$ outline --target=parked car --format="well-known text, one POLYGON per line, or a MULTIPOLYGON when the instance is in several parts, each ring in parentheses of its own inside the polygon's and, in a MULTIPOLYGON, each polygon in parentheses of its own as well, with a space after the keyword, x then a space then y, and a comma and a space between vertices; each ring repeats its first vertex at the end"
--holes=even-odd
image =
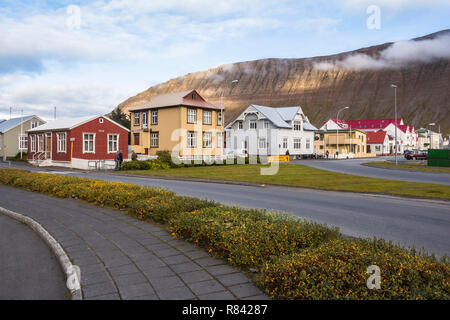
POLYGON ((429 152, 425 151, 414 150, 406 156, 405 154, 405 158, 408 160, 427 160, 428 158, 428 153, 429 152))
POLYGON ((406 150, 405 149, 404 154, 405 159, 410 160, 409 158, 409 154, 413 153, 412 152, 412 150, 406 150))

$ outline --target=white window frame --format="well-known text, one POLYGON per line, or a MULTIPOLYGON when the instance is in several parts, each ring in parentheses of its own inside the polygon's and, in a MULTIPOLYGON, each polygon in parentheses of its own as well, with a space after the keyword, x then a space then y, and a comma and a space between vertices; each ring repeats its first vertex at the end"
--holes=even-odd
POLYGON ((143 128, 145 125, 146 127, 148 123, 147 118, 147 112, 142 112, 142 124, 143 128))
POLYGON ((207 132, 203 132, 202 142, 203 148, 212 148, 212 132, 205 131, 207 132))
POLYGON ((264 122, 264 129, 269 129, 269 122, 270 121, 266 120, 264 122))
POLYGON ((107 137, 107 149, 108 153, 117 153, 115 152, 119 151, 119 144, 120 134, 108 134, 107 137), (110 142, 112 142, 114 146, 114 141, 116 144, 116 149, 114 150, 110 148, 110 142), (115 137, 117 138, 116 141, 110 139, 113 137, 115 137))
POLYGON ((83 154, 87 154, 90 153, 95 154, 95 142, 96 134, 94 133, 84 133, 83 131, 83 154), (85 147, 85 143, 87 140, 85 139, 85 135, 93 135, 92 145, 93 149, 92 151, 88 150, 87 151, 85 147))
POLYGON ((282 143, 283 149, 287 149, 288 147, 288 137, 283 137, 283 139, 282 143))
POLYGON ((249 128, 252 129, 257 129, 257 120, 250 120, 249 123, 249 128))
POLYGON ((306 138, 306 149, 310 149, 311 147, 311 142, 310 138, 306 138))
POLYGON ((210 125, 212 125, 212 111, 206 110, 204 110, 203 113, 203 124, 210 125))
POLYGON ((140 124, 140 112, 135 112, 134 115, 134 126, 139 126, 140 124))
POLYGON ((197 110, 195 109, 188 109, 187 114, 187 122, 192 124, 196 124, 197 122, 197 110))
POLYGON ((30 123, 30 128, 32 129, 38 126, 39 126, 39 121, 37 120, 32 120, 30 123))
POLYGON ((190 148, 196 148, 197 146, 197 132, 195 131, 188 131, 187 134, 187 147, 190 148))
POLYGON ((293 145, 294 149, 297 150, 301 149, 301 138, 294 138, 293 145))
POLYGON ((243 121, 238 121, 238 130, 242 130, 243 128, 243 121))
POLYGON ((150 147, 153 148, 159 148, 159 132, 152 132, 150 136, 150 147), (155 137, 156 135, 156 139, 155 141, 155 137), (156 140, 156 145, 155 143, 156 140))
POLYGON ((30 135, 30 152, 36 152, 36 135, 30 135))
POLYGON ((217 148, 222 148, 223 146, 223 133, 221 132, 217 132, 217 148))
POLYGON ((19 150, 28 150, 28 136, 25 134, 19 134, 18 139, 19 146, 19 150))
POLYGON ((67 151, 67 136, 66 132, 59 132, 61 133, 56 133, 57 141, 57 153, 66 153, 67 151), (61 138, 62 135, 65 138, 61 138))
POLYGON ((158 110, 153 110, 151 114, 151 124, 153 125, 157 125, 158 123, 158 110))
POLYGON ((266 138, 259 138, 258 141, 258 145, 259 149, 266 149, 267 145, 266 144, 266 138))
POLYGON ((294 120, 293 125, 294 132, 295 131, 301 131, 301 121, 299 120, 294 120))
POLYGON ((37 146, 38 148, 38 152, 44 152, 44 134, 38 134, 37 137, 38 142, 37 146))

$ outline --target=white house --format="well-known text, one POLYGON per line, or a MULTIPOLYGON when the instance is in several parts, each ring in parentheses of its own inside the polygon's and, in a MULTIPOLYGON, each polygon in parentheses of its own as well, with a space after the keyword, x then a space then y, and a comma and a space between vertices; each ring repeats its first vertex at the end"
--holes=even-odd
POLYGON ((367 142, 366 140, 367 148, 367 153, 374 153, 378 156, 383 156, 388 155, 391 153, 389 136, 386 131, 381 130, 377 132, 367 132, 367 142))
POLYGON ((318 129, 311 124, 300 106, 290 107, 276 108, 264 106, 251 105, 240 114, 237 118, 226 126, 226 142, 227 154, 270 155, 285 155, 288 151, 291 156, 308 156, 314 154, 314 132, 318 129))

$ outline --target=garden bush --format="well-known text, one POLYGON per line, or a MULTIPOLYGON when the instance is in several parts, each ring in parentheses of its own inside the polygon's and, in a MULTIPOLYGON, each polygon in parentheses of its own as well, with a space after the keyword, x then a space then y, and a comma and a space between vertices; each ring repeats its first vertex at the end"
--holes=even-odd
POLYGON ((440 262, 432 256, 406 249, 383 240, 350 239, 340 239, 323 243, 318 247, 279 257, 274 261, 267 264, 257 283, 264 288, 273 297, 277 299, 412 299, 450 299, 450 265, 445 257, 440 262), (380 267, 381 289, 377 290, 369 290, 366 285, 368 277, 367 268, 372 265, 380 267))
POLYGON ((169 165, 157 159, 153 160, 149 160, 145 161, 136 160, 123 162, 121 166, 121 170, 154 170, 165 169, 170 167, 169 165))

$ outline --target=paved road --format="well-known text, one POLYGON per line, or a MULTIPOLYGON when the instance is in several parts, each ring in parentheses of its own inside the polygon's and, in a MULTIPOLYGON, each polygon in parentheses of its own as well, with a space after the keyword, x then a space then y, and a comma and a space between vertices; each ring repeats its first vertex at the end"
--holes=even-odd
MULTIPOLYGON (((0 213, 0 300, 32 299, 55 300, 66 299, 65 276, 56 258, 50 250, 46 243, 29 227, 0 213)), ((2 198, 7 196, 0 191, 2 198)), ((0 199, 0 207, 2 202, 0 199)))
POLYGON ((446 174, 433 172, 417 172, 402 170, 387 169, 383 168, 365 166, 360 164, 370 162, 392 160, 394 157, 382 157, 384 158, 368 159, 331 160, 307 160, 293 161, 292 163, 301 164, 319 169, 356 175, 375 178, 399 180, 415 182, 430 183, 450 185, 450 174, 446 174))
MULTIPOLYGON (((245 275, 221 261, 210 256, 207 252, 183 241, 175 239, 165 230, 160 227, 138 220, 118 211, 99 207, 72 200, 55 198, 49 196, 0 185, 0 206, 29 216, 43 225, 63 247, 74 264, 80 266, 82 291, 85 299, 104 299, 113 300, 117 299, 174 300, 195 299, 222 300, 245 299, 268 299, 245 275)), ((14 263, 18 270, 34 269, 34 261, 24 259, 21 265, 14 263)), ((21 256, 11 250, 9 254, 16 263, 21 256)), ((21 246, 27 246, 20 237, 12 238, 21 246)), ((22 290, 31 290, 29 286, 22 290)))
POLYGON ((347 235, 366 237, 379 237, 394 241, 406 246, 422 247, 439 255, 450 254, 450 207, 448 202, 440 201, 408 199, 394 197, 294 188, 270 186, 260 187, 195 182, 119 176, 113 174, 77 173, 71 173, 57 172, 61 174, 69 174, 83 177, 160 187, 175 191, 180 194, 219 201, 231 205, 236 205, 288 212, 300 217, 338 227, 347 235))

